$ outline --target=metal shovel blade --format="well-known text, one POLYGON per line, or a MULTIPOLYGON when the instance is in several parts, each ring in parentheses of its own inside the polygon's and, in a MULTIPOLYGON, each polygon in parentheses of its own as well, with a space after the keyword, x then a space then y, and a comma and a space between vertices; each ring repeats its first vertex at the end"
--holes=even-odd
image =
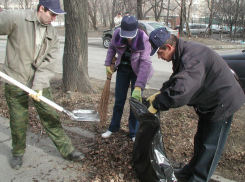
POLYGON ((72 116, 72 120, 79 121, 89 121, 100 122, 100 120, 99 113, 97 111, 93 110, 85 110, 77 109, 79 110, 74 110, 72 111, 73 115, 72 116))

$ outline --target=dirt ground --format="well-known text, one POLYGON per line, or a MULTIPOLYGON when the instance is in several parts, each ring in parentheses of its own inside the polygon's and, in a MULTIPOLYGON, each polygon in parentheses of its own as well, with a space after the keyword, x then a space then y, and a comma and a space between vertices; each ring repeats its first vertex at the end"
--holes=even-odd
MULTIPOLYGON (((60 114, 61 121, 63 125, 72 126, 76 126, 95 133, 95 139, 86 139, 72 133, 67 133, 72 140, 74 146, 86 155, 86 157, 83 162, 83 167, 79 170, 86 176, 90 177, 80 181, 139 181, 137 175, 132 165, 132 153, 133 143, 128 136, 128 124, 127 119, 129 115, 129 104, 127 100, 121 124, 121 130, 108 139, 102 139, 100 136, 102 132, 106 130, 110 122, 114 100, 114 83, 111 83, 111 89, 108 115, 108 119, 105 126, 101 127, 99 123, 91 122, 79 122, 73 121, 67 116, 61 113, 60 114)), ((193 138, 196 131, 197 123, 197 116, 191 107, 186 106, 176 109, 171 109, 165 112, 161 112, 161 126, 164 144, 168 159, 174 167, 179 167, 187 164, 193 153, 193 138)), ((245 181, 245 157, 244 153, 245 145, 245 126, 244 119, 245 107, 243 106, 235 115, 229 136, 225 148, 218 166, 215 172, 223 177, 240 182, 245 181)), ((98 105, 104 82, 92 79, 91 82, 98 93, 83 94, 76 92, 69 94, 62 93, 62 75, 57 75, 51 80, 51 85, 55 102, 70 111, 77 109, 95 109, 98 105)), ((30 121, 29 123, 31 131, 43 137, 47 137, 45 131, 42 127, 38 119, 36 111, 30 101, 29 115, 30 121)), ((0 107, 2 116, 9 118, 8 110, 3 91, 3 83, 0 86, 0 107)), ((146 97, 158 91, 149 89, 143 93, 146 97)))
MULTIPOLYGON (((108 119, 105 126, 101 127, 98 123, 92 122, 76 122, 60 112, 61 121, 63 125, 72 126, 76 126, 92 132, 96 135, 95 140, 83 138, 73 133, 67 133, 72 140, 75 147, 86 155, 86 157, 83 162, 83 166, 79 171, 90 177, 79 181, 108 181, 112 182, 121 181, 126 181, 139 182, 137 175, 132 165, 132 153, 133 143, 128 136, 128 128, 129 104, 127 100, 121 124, 121 130, 108 139, 102 139, 100 136, 102 132, 106 131, 111 119, 114 102, 114 82, 111 87, 108 115, 108 119)), ((197 116, 193 108, 186 106, 176 109, 171 109, 165 112, 161 112, 161 126, 164 144, 168 159, 174 167, 180 167, 187 163, 190 159, 193 153, 193 139, 197 126, 197 116)), ((224 151, 215 173, 226 178, 240 182, 245 182, 245 124, 244 120, 245 116, 245 105, 235 114, 229 135, 224 151)), ((62 93, 62 75, 57 74, 51 81, 51 85, 55 102, 70 111, 77 109, 96 109, 99 102, 101 93, 105 82, 91 79, 91 81, 97 93, 84 94, 76 92, 69 94, 62 93)), ((29 124, 32 132, 46 138, 46 133, 39 122, 35 109, 30 100, 29 116, 30 120, 29 124)), ((5 117, 9 118, 8 110, 4 95, 3 82, 0 85, 0 114, 5 117)), ((144 92, 144 96, 148 97, 158 91, 149 89, 144 92)))

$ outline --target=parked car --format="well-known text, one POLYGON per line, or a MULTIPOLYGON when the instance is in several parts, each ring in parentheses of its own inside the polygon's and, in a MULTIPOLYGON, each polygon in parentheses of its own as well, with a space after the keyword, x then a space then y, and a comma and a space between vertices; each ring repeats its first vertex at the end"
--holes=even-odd
POLYGON ((212 33, 214 33, 215 35, 215 33, 219 34, 223 33, 224 34, 229 34, 230 32, 229 28, 224 26, 225 27, 217 26, 212 25, 212 33))
POLYGON ((109 47, 112 36, 115 30, 121 26, 119 25, 115 27, 114 28, 103 31, 102 39, 103 41, 103 45, 106 49, 107 48, 109 47))
POLYGON ((240 53, 229 55, 221 55, 221 56, 226 62, 229 66, 237 80, 241 86, 244 92, 245 92, 245 71, 244 73, 245 67, 245 50, 244 50, 240 53))
MULTIPOLYGON (((207 25, 203 24, 190 24, 189 26, 190 32, 191 34, 195 34, 196 35, 205 33, 207 28, 207 25)), ((186 28, 183 28, 183 31, 186 35, 187 33, 187 32, 186 28)))
POLYGON ((150 34, 154 29, 164 27, 171 33, 169 34, 172 34, 178 37, 178 31, 172 29, 166 25, 163 24, 159 22, 146 20, 139 20, 139 28, 140 26, 143 30, 147 30, 146 31, 149 36, 150 34))
POLYGON ((236 34, 241 34, 241 35, 245 33, 245 29, 242 27, 240 27, 236 29, 236 34))
POLYGON ((167 25, 165 22, 162 22, 162 23, 165 27, 166 25, 170 28, 173 29, 171 23, 169 21, 167 25))
MULTIPOLYGON (((162 23, 154 21, 142 20, 138 20, 139 28, 140 28, 145 31, 148 35, 155 29, 157 28, 164 27, 172 34, 177 36, 178 38, 178 30, 174 30, 165 25, 162 24, 162 23)), ((106 48, 108 48, 113 34, 115 30, 116 29, 120 27, 120 24, 119 26, 112 28, 114 29, 105 30, 103 33, 102 38, 103 42, 103 46, 106 48)))
POLYGON ((174 30, 179 30, 180 29, 180 25, 176 25, 174 28, 174 30))

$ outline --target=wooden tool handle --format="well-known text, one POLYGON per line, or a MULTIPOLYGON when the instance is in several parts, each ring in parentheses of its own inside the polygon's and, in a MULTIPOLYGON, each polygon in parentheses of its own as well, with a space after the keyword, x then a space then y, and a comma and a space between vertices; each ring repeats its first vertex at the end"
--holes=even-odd
MULTIPOLYGON (((10 82, 16 86, 20 88, 30 94, 35 94, 33 95, 38 94, 35 91, 26 86, 21 83, 10 77, 4 73, 0 71, 0 77, 1 77, 10 82)), ((44 102, 52 107, 53 107, 58 110, 62 112, 64 109, 60 106, 53 102, 43 96, 39 96, 38 98, 44 102)))
MULTIPOLYGON (((117 59, 118 58, 114 56, 112 59, 110 68, 113 73, 115 70, 115 63, 117 59)), ((107 73, 107 79, 111 79, 112 75, 113 74, 107 73)))
POLYGON ((113 71, 114 73, 115 69, 115 62, 116 64, 117 57, 114 56, 112 59, 111 66, 110 65, 111 71, 113 71))

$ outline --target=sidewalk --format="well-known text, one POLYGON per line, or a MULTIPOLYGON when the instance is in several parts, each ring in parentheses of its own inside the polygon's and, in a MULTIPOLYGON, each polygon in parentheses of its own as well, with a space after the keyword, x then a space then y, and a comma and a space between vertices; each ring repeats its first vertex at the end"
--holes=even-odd
MULTIPOLYGON (((12 149, 11 143, 12 143, 10 127, 9 126, 9 120, 0 116, 0 159, 1 163, 0 170, 0 182, 14 182, 43 181, 76 181, 87 178, 82 172, 82 162, 74 162, 64 159, 57 150, 53 143, 49 137, 44 137, 38 138, 39 136, 29 131, 27 133, 27 143, 26 152, 24 156, 23 164, 20 170, 13 170, 10 165, 12 157, 11 149, 12 149)), ((77 134, 79 133, 87 135, 86 137, 93 137, 93 134, 89 133, 85 133, 79 128, 64 127, 68 130, 77 134)))

